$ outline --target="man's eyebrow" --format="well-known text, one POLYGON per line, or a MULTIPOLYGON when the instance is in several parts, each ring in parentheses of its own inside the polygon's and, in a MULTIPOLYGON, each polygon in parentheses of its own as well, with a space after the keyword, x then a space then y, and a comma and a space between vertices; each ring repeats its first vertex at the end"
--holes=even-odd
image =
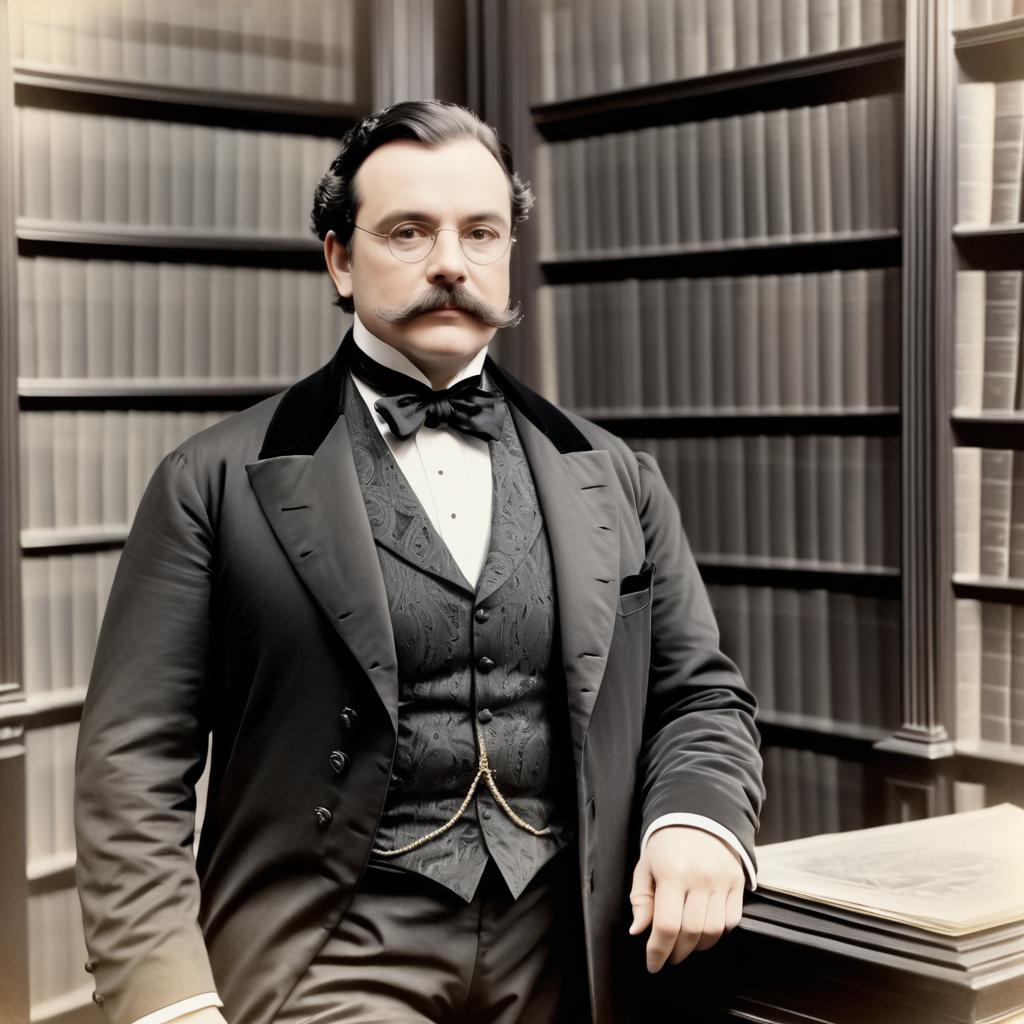
MULTIPOLYGON (((378 220, 377 227, 381 228, 388 224, 395 224, 404 220, 412 220, 434 224, 435 218, 431 215, 422 211, 412 210, 399 210, 386 214, 378 220)), ((507 226, 507 219, 497 211, 485 210, 470 214, 463 218, 463 222, 474 222, 486 221, 497 222, 507 226)))

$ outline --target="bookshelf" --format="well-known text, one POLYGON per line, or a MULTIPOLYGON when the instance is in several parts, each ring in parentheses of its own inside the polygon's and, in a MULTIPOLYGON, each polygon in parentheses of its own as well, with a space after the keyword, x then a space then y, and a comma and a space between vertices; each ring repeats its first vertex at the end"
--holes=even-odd
POLYGON ((333 355, 348 318, 335 310, 319 244, 306 227, 313 186, 335 154, 343 131, 370 108, 371 7, 363 0, 298 0, 295 4, 170 2, 95 3, 0 1, 0 62, 6 90, 0 121, 4 142, 2 305, 4 316, 0 404, 5 416, 4 488, 3 651, 13 651, 0 680, 0 732, 5 841, 0 850, 0 901, 10 933, 0 971, 0 1018, 65 1024, 95 1019, 74 876, 71 803, 77 727, 107 593, 141 493, 157 461, 180 440, 291 383, 333 355))
POLYGON ((830 827, 858 827, 1021 799, 1024 760, 1015 746, 962 732, 963 658, 956 664, 956 607, 965 601, 1019 611, 1024 583, 955 566, 954 448, 1018 449, 1024 403, 995 409, 956 402, 954 378, 969 339, 956 335, 959 272, 1021 274, 1020 170, 1016 179, 1016 216, 995 224, 957 215, 956 93, 961 82, 1024 79, 1024 5, 1007 0, 722 3, 535 0, 529 7, 531 122, 522 135, 537 188, 534 326, 519 372, 545 393, 655 455, 674 490, 729 652, 759 696, 769 798, 760 842, 792 838, 830 827), (838 820, 815 811, 848 801, 838 820))
POLYGON ((1024 9, 1017 3, 986 2, 952 9, 949 90, 956 144, 948 218, 940 225, 948 234, 946 307, 952 318, 937 339, 946 369, 945 412, 949 445, 946 507, 953 509, 951 570, 939 595, 946 619, 954 624, 945 644, 955 674, 948 683, 955 717, 954 741, 958 757, 983 771, 999 765, 1001 779, 1015 779, 1018 794, 1024 757, 1024 627, 1024 569, 1019 552, 1024 535, 1024 494, 1018 481, 1024 474, 1020 427, 1019 368, 1021 289, 1021 151, 1024 146, 1024 9))

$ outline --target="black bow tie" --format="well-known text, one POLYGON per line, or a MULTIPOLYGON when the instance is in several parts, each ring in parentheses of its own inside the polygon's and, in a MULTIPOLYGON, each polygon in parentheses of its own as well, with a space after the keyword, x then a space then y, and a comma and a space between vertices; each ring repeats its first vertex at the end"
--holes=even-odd
POLYGON ((434 427, 444 423, 461 432, 485 439, 497 440, 501 437, 506 408, 501 392, 484 390, 480 387, 482 373, 466 378, 449 388, 436 391, 407 375, 383 365, 370 357, 358 345, 354 345, 349 365, 353 372, 383 396, 374 403, 374 407, 384 417, 393 433, 403 439, 410 437, 423 425, 434 427))

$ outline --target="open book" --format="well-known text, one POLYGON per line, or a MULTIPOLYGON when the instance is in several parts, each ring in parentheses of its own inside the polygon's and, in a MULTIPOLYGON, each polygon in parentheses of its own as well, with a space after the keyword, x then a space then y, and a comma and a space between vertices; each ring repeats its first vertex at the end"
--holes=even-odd
POLYGON ((840 907, 922 928, 939 934, 956 936, 1024 920, 1024 809, 1008 802, 987 809, 840 833, 827 834, 757 847, 758 887, 825 905, 840 907))

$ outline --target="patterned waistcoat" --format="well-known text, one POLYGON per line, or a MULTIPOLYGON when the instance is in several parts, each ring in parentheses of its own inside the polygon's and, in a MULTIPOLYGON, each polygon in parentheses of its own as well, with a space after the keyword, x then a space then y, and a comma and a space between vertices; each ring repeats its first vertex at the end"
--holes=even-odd
POLYGON ((489 550, 475 590, 471 587, 401 471, 350 376, 346 376, 344 405, 355 464, 383 575, 397 650, 399 691, 397 755, 373 849, 391 851, 414 846, 398 855, 371 854, 371 860, 428 875, 470 902, 489 857, 494 859, 513 896, 517 898, 538 870, 573 837, 575 793, 564 676, 558 642, 553 572, 548 541, 530 471, 509 409, 500 441, 490 443, 493 491, 489 550), (479 769, 484 748, 496 795, 479 769), (441 828, 439 834, 418 846, 416 841, 441 828))

